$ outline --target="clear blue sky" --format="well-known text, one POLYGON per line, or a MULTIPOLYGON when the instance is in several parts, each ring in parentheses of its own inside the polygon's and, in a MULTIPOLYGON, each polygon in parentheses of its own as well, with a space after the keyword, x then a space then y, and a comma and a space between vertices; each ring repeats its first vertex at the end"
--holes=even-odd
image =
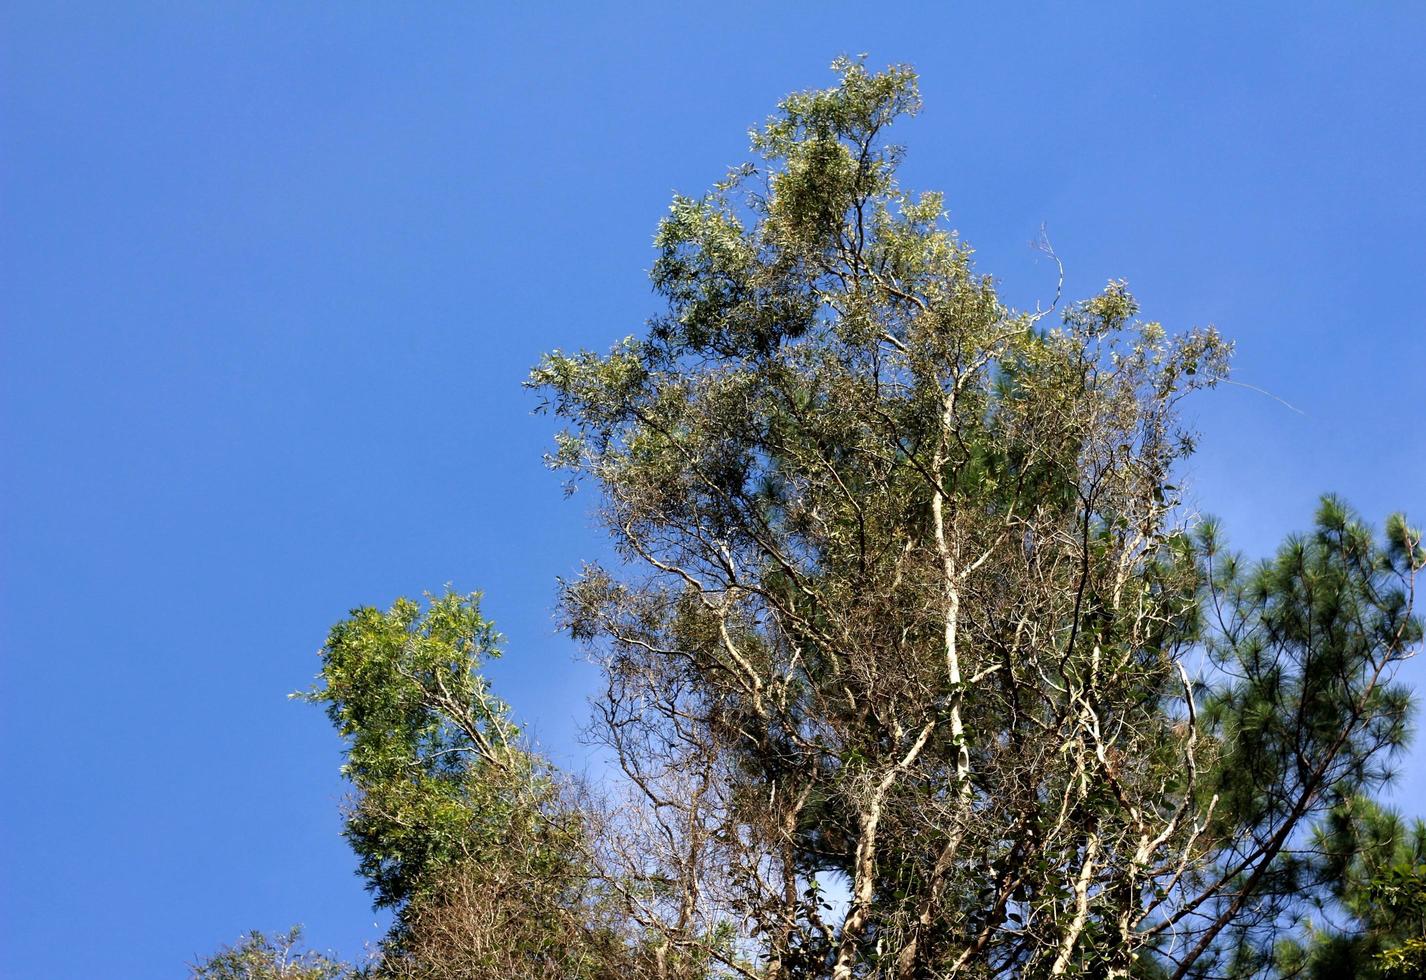
MULTIPOLYGON (((443 586, 482 590, 510 645, 495 681, 553 755, 576 767, 590 673, 550 624, 554 579, 601 549, 581 494, 567 501, 539 460, 551 430, 519 383, 542 349, 608 345, 657 309, 646 280, 652 230, 673 191, 700 192, 745 154, 745 133, 786 91, 830 83, 826 64, 841 51, 917 65, 927 111, 895 136, 910 146, 906 183, 945 190, 954 222, 1017 304, 1049 298, 1053 270, 1027 246, 1044 221, 1067 267, 1071 297, 1125 276, 1151 316, 1174 328, 1213 322, 1238 340, 1237 376, 1300 407, 1302 415, 1242 388, 1224 388, 1189 405, 1203 438, 1191 492, 1252 553, 1308 522, 1316 495, 1335 488, 1376 520, 1401 507, 1426 520, 1426 419, 1421 398, 1426 352, 1426 8, 1419 3, 1055 4, 1007 16, 998 4, 499 4, 116 3, 8 2, 0 13, 0 535, 0 976, 7 978, 181 977, 184 962, 247 929, 305 922, 312 943, 351 954, 379 933, 339 832, 339 745, 318 711, 284 699, 311 679, 326 627, 350 607, 443 586)), ((1409 760, 1398 801, 1426 811, 1426 751, 1409 760)))

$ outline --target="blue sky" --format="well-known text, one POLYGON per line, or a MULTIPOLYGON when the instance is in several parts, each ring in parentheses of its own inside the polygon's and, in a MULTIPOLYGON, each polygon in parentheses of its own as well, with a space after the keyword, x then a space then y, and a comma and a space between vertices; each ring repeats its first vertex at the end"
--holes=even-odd
MULTIPOLYGON (((184 962, 247 930, 305 922, 311 943, 352 954, 380 933, 339 832, 339 745, 319 711, 284 698, 310 682, 326 627, 351 607, 444 586, 480 590, 509 643, 495 683, 551 754, 578 769, 590 671, 551 626, 554 579, 602 550, 582 493, 567 501, 540 460, 552 428, 519 383, 542 349, 607 346, 657 309, 645 278, 654 226, 674 191, 698 193, 746 155, 746 133, 788 90, 830 84, 827 63, 842 51, 919 67, 927 110, 895 136, 910 147, 904 183, 945 192, 953 221, 1013 302, 1029 305, 1053 293, 1053 268, 1028 245, 1043 222, 1066 265, 1071 298, 1127 277, 1149 316, 1173 328, 1213 322, 1239 342, 1236 376, 1301 408, 1231 386, 1189 403, 1202 438, 1189 491, 1252 554, 1307 523, 1319 492, 1339 490, 1375 521, 1400 508, 1426 521, 1426 420, 1420 394, 1426 357, 1426 85, 1422 84, 1426 7, 1413 3, 1041 5, 742 4, 8 3, 0 11, 0 653, 0 977, 181 977, 184 962)), ((1426 812, 1426 751, 1407 762, 1397 802, 1426 812)))

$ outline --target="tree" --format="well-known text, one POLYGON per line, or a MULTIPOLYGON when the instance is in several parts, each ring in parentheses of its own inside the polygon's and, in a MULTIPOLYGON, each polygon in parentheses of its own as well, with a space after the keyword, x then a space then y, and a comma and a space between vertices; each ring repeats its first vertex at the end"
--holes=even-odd
POLYGON ((479 670, 484 662, 499 655, 499 635, 479 613, 478 596, 448 593, 423 605, 403 598, 386 612, 365 606, 334 627, 322 652, 322 684, 303 697, 323 705, 348 746, 345 772, 358 792, 345 829, 377 905, 395 909, 396 922, 375 972, 378 977, 467 978, 502 976, 569 978, 604 977, 618 961, 617 923, 607 921, 585 864, 587 820, 564 796, 564 786, 546 762, 521 745, 505 705, 492 695, 479 670))
POLYGON ((1274 937, 1283 930, 1282 916, 1299 910, 1304 896, 1335 893, 1340 900, 1354 890, 1347 861, 1319 859, 1320 852, 1341 854, 1350 844, 1342 813, 1374 814, 1369 797, 1388 777, 1387 763, 1407 742, 1410 692, 1387 682, 1391 669, 1421 641, 1421 624, 1410 615, 1414 575, 1423 565, 1421 535, 1397 516, 1387 522, 1385 545, 1377 545, 1369 528, 1340 501, 1329 496, 1322 500, 1313 535, 1289 538, 1273 559, 1251 568, 1220 549, 1212 524, 1201 529, 1201 552, 1208 570, 1206 602, 1215 624, 1204 640, 1220 671, 1209 698, 1208 715, 1223 756, 1212 777, 1219 803, 1217 834, 1222 841, 1209 874, 1220 891, 1205 888, 1165 922, 1196 921, 1203 931, 1182 961, 1179 975, 1198 975, 1208 968, 1213 940, 1225 929, 1232 935, 1238 959, 1270 961, 1274 937), (1302 827, 1317 820, 1333 834, 1305 841, 1302 827))
POLYGON ((356 976, 349 966, 312 951, 299 951, 300 929, 294 928, 284 934, 269 936, 256 930, 245 936, 234 946, 224 948, 206 960, 192 966, 192 980, 345 980, 356 976))
POLYGON ((643 806, 625 812, 635 837, 666 842, 621 873, 669 883, 662 899, 635 910, 640 924, 680 948, 736 927, 743 958, 721 960, 728 973, 761 976, 1204 975, 1228 963, 1247 970, 1291 910, 1298 844, 1316 818, 1379 780, 1378 765, 1403 742, 1407 699, 1386 680, 1421 637, 1410 611, 1411 584, 1423 561, 1419 534, 1394 517, 1384 549, 1336 502, 1325 503, 1316 532, 1255 573, 1222 559, 1211 533, 1192 534, 1173 481, 1194 443, 1174 420, 1179 399, 1226 377, 1229 346, 1212 329, 1171 336, 1139 312, 1122 282, 1065 311, 1059 324, 1005 307, 944 219, 939 195, 909 196, 895 181, 901 150, 884 142, 886 127, 920 108, 913 72, 840 60, 835 88, 792 95, 752 140, 762 162, 737 168, 706 197, 677 197, 659 229, 653 280, 669 311, 606 355, 551 353, 531 377, 566 426, 550 462, 595 485, 625 572, 594 565, 564 589, 565 623, 604 663, 608 687, 598 724, 643 806), (1219 669, 1191 677, 1188 655, 1206 648, 1219 669), (828 879, 846 883, 845 908, 824 900, 828 879))
POLYGON ((1313 529, 1256 566, 1227 551, 1216 524, 1186 512, 1177 489, 1195 441, 1177 422, 1180 400, 1226 379, 1231 347, 1211 328, 1175 335, 1147 320, 1122 281, 1081 302, 1030 312, 1008 308, 945 219, 941 196, 902 191, 887 127, 920 108, 914 72, 841 59, 835 87, 791 95, 752 139, 758 155, 701 198, 677 197, 658 230, 652 279, 668 310, 607 354, 552 352, 529 379, 564 425, 549 462, 593 487, 620 561, 561 584, 562 621, 605 671, 591 736, 608 748, 618 774, 587 787, 559 775, 527 745, 479 673, 499 642, 472 595, 354 610, 323 646, 323 685, 311 691, 348 743, 346 772, 357 790, 346 831, 376 901, 397 914, 373 976, 797 980, 1033 976, 1207 978, 1357 968, 1398 977, 1421 961, 1420 846, 1371 803, 1406 735, 1411 700, 1391 675, 1422 642, 1413 585, 1426 560, 1421 533, 1394 515, 1380 538, 1340 500, 1324 498, 1313 529))
POLYGON ((1359 977, 1386 980, 1421 976, 1426 970, 1426 823, 1418 819, 1409 825, 1397 813, 1358 798, 1339 807, 1316 833, 1313 850, 1320 874, 1331 883, 1327 901, 1316 902, 1299 933, 1283 941, 1274 954, 1282 974, 1324 980, 1336 977, 1359 977))

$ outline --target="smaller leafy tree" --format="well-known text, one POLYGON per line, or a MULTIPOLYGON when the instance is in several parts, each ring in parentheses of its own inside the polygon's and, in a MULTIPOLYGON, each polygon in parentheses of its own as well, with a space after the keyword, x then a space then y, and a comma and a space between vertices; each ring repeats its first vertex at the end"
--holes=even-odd
POLYGON ((348 745, 344 772, 357 790, 345 830, 377 905, 395 910, 396 922, 384 944, 379 977, 593 977, 620 947, 596 911, 600 904, 585 863, 585 817, 567 801, 563 786, 544 759, 521 745, 518 730, 481 675, 481 666, 499 654, 500 636, 479 611, 479 596, 449 593, 422 604, 403 598, 386 611, 364 606, 333 627, 322 651, 322 685, 301 696, 323 706, 348 745))
POLYGON ((346 980, 357 976, 350 966, 313 951, 300 950, 300 928, 295 927, 282 934, 270 935, 257 931, 247 934, 235 945, 224 948, 205 960, 192 966, 191 980, 346 980))
POLYGON ((477 671, 482 662, 498 656, 498 633, 479 613, 478 597, 449 594, 431 602, 429 608, 404 598, 385 613, 371 607, 359 608, 332 629, 322 652, 322 685, 303 696, 322 705, 348 746, 343 771, 357 789, 357 801, 347 818, 346 833, 378 906, 401 909, 427 885, 431 876, 465 857, 476 858, 497 847, 502 835, 537 789, 534 759, 514 747, 516 729, 477 671))

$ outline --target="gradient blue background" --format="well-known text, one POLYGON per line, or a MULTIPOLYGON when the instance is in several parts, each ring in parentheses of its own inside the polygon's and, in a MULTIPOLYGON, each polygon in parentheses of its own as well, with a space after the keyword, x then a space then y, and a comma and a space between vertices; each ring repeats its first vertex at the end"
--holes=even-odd
MULTIPOLYGON (((894 135, 910 145, 906 184, 946 190, 951 217, 1016 304, 1049 299, 1054 269, 1028 246, 1043 221, 1066 264, 1071 298, 1125 276, 1151 316, 1174 328, 1213 322, 1238 340, 1237 376, 1301 408, 1230 386, 1189 404, 1203 439, 1191 491, 1253 553, 1308 522, 1318 492, 1336 488, 1376 520, 1401 507, 1426 520, 1422 388, 1426 292, 1426 7, 1416 3, 1049 5, 1007 16, 997 4, 506 5, 9 2, 0 9, 0 486, 0 976, 18 978, 181 977, 185 962, 250 928, 305 923, 311 943, 352 955, 381 933, 339 834, 339 744, 318 711, 283 698, 310 681, 325 628, 350 607, 444 586, 481 590, 510 644, 495 681, 552 755, 577 769, 591 673, 550 624, 554 579, 602 549, 581 494, 567 502, 540 460, 552 428, 519 383, 542 349, 608 345, 657 308, 646 281, 651 234, 673 191, 700 192, 746 154, 746 132, 788 90, 830 84, 826 64, 841 51, 917 65, 927 111, 894 135)), ((1426 811, 1426 751, 1407 761, 1397 801, 1426 811)))

